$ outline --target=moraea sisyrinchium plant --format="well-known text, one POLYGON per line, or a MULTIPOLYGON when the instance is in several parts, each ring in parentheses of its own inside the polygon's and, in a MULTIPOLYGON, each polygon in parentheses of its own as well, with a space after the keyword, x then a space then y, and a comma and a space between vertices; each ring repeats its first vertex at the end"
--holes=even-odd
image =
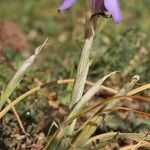
MULTIPOLYGON (((115 23, 120 23, 122 21, 122 17, 120 7, 119 9, 119 4, 118 0, 91 0, 92 7, 94 15, 96 13, 107 12, 111 13, 111 14, 113 18, 115 23)), ((65 10, 71 7, 77 0, 63 0, 63 1, 59 7, 59 9, 57 10, 61 11, 65 10)))

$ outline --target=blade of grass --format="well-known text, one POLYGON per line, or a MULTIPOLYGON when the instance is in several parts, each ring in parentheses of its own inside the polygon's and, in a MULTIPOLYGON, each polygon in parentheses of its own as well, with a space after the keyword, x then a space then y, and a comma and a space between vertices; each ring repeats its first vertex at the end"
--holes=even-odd
POLYGON ((13 105, 14 106, 26 97, 36 92, 40 89, 40 86, 35 88, 31 90, 30 90, 27 92, 23 94, 17 98, 13 101, 12 100, 11 104, 7 105, 0 113, 0 120, 11 108, 12 110, 13 105))
POLYGON ((144 116, 145 117, 149 117, 150 119, 150 114, 148 113, 137 110, 131 108, 123 107, 115 107, 114 109, 108 110, 106 111, 112 111, 110 112, 114 111, 119 110, 131 111, 140 115, 144 116))
MULTIPOLYGON (((98 16, 93 16, 86 20, 85 29, 85 36, 84 45, 81 54, 77 70, 77 72, 75 80, 71 97, 70 104, 70 109, 80 100, 83 94, 85 85, 87 78, 87 77, 89 70, 89 66, 91 65, 88 65, 90 61, 90 52, 92 47, 93 41, 95 34, 96 25, 96 21, 98 18, 98 16), (86 67, 86 71, 85 69, 86 67)), ((69 128, 68 126, 68 131, 71 135, 73 132, 75 127, 76 121, 75 119, 70 126, 69 128)))
MULTIPOLYGON (((15 116, 20 127, 23 133, 25 134, 25 129, 19 116, 15 107, 13 106, 12 105, 12 110, 15 116)), ((7 103, 11 105, 11 99, 10 101, 8 98, 7 103)))
POLYGON ((69 119, 76 113, 83 108, 86 103, 98 92, 102 84, 107 78, 116 73, 116 72, 117 71, 113 72, 105 76, 94 84, 83 96, 74 107, 73 109, 72 107, 72 110, 67 119, 68 120, 69 119))
MULTIPOLYGON (((62 79, 60 80, 50 81, 53 82, 56 84, 61 84, 72 83, 76 80, 74 79, 62 79)), ((116 94, 117 92, 117 91, 109 87, 102 85, 101 84, 101 89, 105 91, 110 93, 111 94, 116 94)), ((87 80, 86 83, 87 85, 92 86, 96 83, 94 83, 92 82, 87 80)))
MULTIPOLYGON (((69 113, 69 117, 68 115, 67 120, 73 117, 75 113, 79 112, 90 99, 98 92, 103 82, 110 76, 116 73, 116 72, 117 71, 113 72, 105 76, 94 84, 82 97, 76 104, 72 109, 71 107, 72 111, 69 113)), ((74 127, 75 127, 76 120, 73 120, 71 125, 69 127, 69 132, 70 136, 74 131, 74 127)), ((68 135, 68 130, 66 130, 67 132, 68 135)))
MULTIPOLYGON (((74 117, 76 118, 81 116, 82 114, 82 116, 87 113, 89 113, 93 115, 90 115, 86 121, 86 122, 83 123, 78 130, 77 130, 73 133, 75 134, 79 132, 85 128, 88 123, 92 123, 92 118, 98 114, 101 115, 105 112, 107 112, 102 109, 112 101, 115 99, 118 99, 118 101, 120 97, 121 100, 132 100, 128 98, 132 98, 128 96, 120 96, 116 97, 113 97, 105 100, 101 102, 97 102, 99 103, 92 105, 94 106, 89 106, 89 107, 84 109, 80 112, 75 115, 74 117), (91 113, 89 112, 93 110, 94 108, 95 112, 91 112, 91 113)), ((68 124, 75 118, 72 118, 65 123, 67 124, 68 122, 68 124)))
POLYGON ((85 38, 84 46, 83 47, 80 58, 77 70, 77 72, 73 88, 70 104, 70 109, 80 98, 81 100, 81 98, 83 94, 84 88, 88 73, 89 69, 89 65, 88 65, 90 61, 90 53, 92 46, 93 41, 95 34, 94 28, 93 25, 93 19, 95 18, 91 18, 86 21, 85 38), (86 33, 87 31, 88 35, 87 37, 86 33), (86 70, 84 69, 87 68, 86 70), (89 30, 89 34, 88 32, 89 30))
POLYGON ((150 97, 147 97, 136 95, 131 97, 133 97, 133 99, 141 101, 144 101, 150 103, 150 97))
POLYGON ((148 84, 147 84, 137 88, 130 91, 129 91, 127 95, 133 95, 145 90, 150 89, 150 83, 148 84))
MULTIPOLYGON (((101 125, 104 119, 107 119, 105 118, 109 116, 108 115, 106 112, 106 114, 102 116, 100 114, 100 116, 98 115, 93 117, 91 121, 82 131, 73 142, 74 147, 75 146, 79 145, 83 145, 91 136, 95 131, 99 125, 101 125)), ((122 96, 127 94, 135 85, 139 79, 139 76, 134 76, 132 79, 132 81, 126 84, 123 87, 116 95, 117 96, 122 96)), ((104 109, 104 110, 111 109, 118 104, 119 101, 117 99, 113 101, 111 102, 113 103, 109 103, 104 109)))
MULTIPOLYGON (((147 144, 147 142, 145 142, 145 139, 146 135, 142 140, 137 143, 131 150, 138 150, 143 144, 147 144)), ((149 146, 150 148, 150 144, 149 142, 149 146)))
POLYGON ((125 138, 140 142, 140 141, 144 139, 144 141, 150 142, 150 135, 145 136, 145 134, 141 133, 124 133, 112 132, 108 132, 110 133, 106 133, 102 134, 92 137, 87 141, 85 145, 88 146, 90 146, 92 143, 93 142, 97 140, 98 139, 100 143, 102 143, 112 139, 123 138, 125 138))
MULTIPOLYGON (((139 80, 141 78, 137 75, 136 75, 131 79, 133 80, 129 83, 128 83, 124 86, 123 87, 116 95, 116 96, 120 96, 125 95, 130 91, 131 91, 131 90, 139 80)), ((117 99, 115 100, 104 109, 111 109, 118 104, 119 101, 117 99)))
POLYGON ((80 116, 85 114, 89 112, 95 110, 93 109, 99 108, 98 110, 98 112, 101 107, 102 108, 112 102, 112 101, 117 99, 118 100, 122 99, 120 100, 128 99, 126 100, 131 100, 132 96, 115 96, 117 97, 112 97, 105 100, 96 102, 96 103, 91 106, 88 107, 84 109, 81 109, 73 115, 70 119, 65 122, 66 124, 70 124, 70 122, 71 122, 76 118, 80 117, 80 116))
MULTIPOLYGON (((150 143, 144 142, 140 144, 138 148, 149 148, 150 147, 150 143)), ((133 149, 136 145, 137 144, 133 145, 129 145, 121 148, 118 150, 129 150, 133 149)))
POLYGON ((0 110, 1 110, 4 104, 10 96, 15 89, 22 79, 27 70, 29 69, 35 60, 37 56, 42 49, 44 45, 45 45, 48 40, 48 38, 47 38, 42 45, 38 47, 35 51, 35 53, 26 60, 25 61, 15 74, 10 81, 6 86, 3 91, 0 98, 0 110))

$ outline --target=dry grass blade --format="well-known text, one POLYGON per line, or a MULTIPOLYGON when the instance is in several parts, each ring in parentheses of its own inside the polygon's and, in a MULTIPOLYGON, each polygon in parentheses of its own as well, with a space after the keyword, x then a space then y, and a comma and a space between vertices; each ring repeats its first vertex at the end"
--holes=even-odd
POLYGON ((12 110, 12 107, 16 105, 18 103, 23 99, 28 96, 36 92, 40 89, 40 85, 39 87, 37 87, 23 94, 17 98, 12 102, 10 103, 12 104, 10 104, 3 109, 0 113, 0 120, 11 108, 12 110))
POLYGON ((148 113, 147 113, 140 111, 130 108, 124 107, 116 107, 113 109, 107 110, 105 111, 112 112, 118 110, 131 111, 140 115, 144 116, 145 117, 149 117, 150 119, 150 114, 148 113))
MULTIPOLYGON (((83 145, 91 136, 94 133, 98 126, 102 124, 103 120, 108 118, 108 114, 106 112, 105 117, 101 115, 98 114, 92 118, 90 123, 86 125, 86 126, 77 137, 73 142, 74 142, 73 145, 75 146, 79 145, 83 145)), ((127 94, 135 85, 139 79, 139 75, 138 77, 137 75, 132 78, 131 82, 129 82, 123 86, 123 88, 115 95, 118 96, 122 96, 127 94)), ((108 109, 112 109, 120 102, 116 99, 110 103, 106 106, 105 105, 104 111, 108 109)))
MULTIPOLYGON (((149 148, 150 147, 150 143, 146 142, 142 142, 139 146, 138 148, 149 148)), ((133 145, 129 145, 121 148, 118 150, 132 150, 137 144, 133 145)))
MULTIPOLYGON (((131 91, 131 90, 139 80, 140 78, 138 75, 134 75, 136 76, 133 76, 132 80, 130 80, 132 81, 124 85, 122 89, 116 94, 116 96, 120 96, 125 95, 130 91, 131 91)), ((111 109, 118 104, 119 101, 117 99, 113 101, 112 102, 112 103, 107 106, 106 109, 111 109)))
MULTIPOLYGON (((102 85, 101 84, 101 89, 106 91, 110 93, 111 94, 116 94, 117 92, 117 91, 109 87, 102 85)), ((74 79, 63 79, 61 80, 57 80, 58 85, 59 84, 72 83, 76 80, 74 79)), ((90 86, 94 86, 92 85, 96 84, 90 81, 86 81, 86 84, 90 86)))
POLYGON ((133 95, 145 90, 150 89, 150 83, 148 84, 147 84, 132 90, 130 92, 129 91, 127 95, 133 95))
MULTIPOLYGON (((25 129, 19 116, 14 106, 12 106, 12 110, 16 118, 21 129, 24 134, 25 134, 25 129)), ((10 106, 12 102, 10 102, 12 101, 8 99, 7 101, 9 105, 10 103, 10 106)))
POLYGON ((136 95, 131 97, 135 100, 136 100, 148 102, 150 102, 150 97, 147 97, 136 95))
POLYGON ((68 124, 73 121, 73 119, 80 117, 80 116, 85 114, 99 107, 101 107, 98 109, 102 108, 112 102, 112 101, 117 99, 118 100, 122 99, 120 100, 128 99, 126 100, 131 100, 132 97, 130 96, 115 96, 117 97, 112 97, 105 100, 96 102, 95 104, 91 105, 88 107, 84 109, 82 109, 75 113, 70 119, 66 121, 66 124, 68 124))
POLYGON ((91 146, 89 145, 93 144, 91 143, 97 140, 99 140, 100 143, 105 142, 112 139, 122 138, 126 138, 136 141, 140 142, 140 141, 144 139, 144 141, 149 142, 150 142, 150 135, 145 136, 145 134, 139 133, 124 133, 112 132, 108 132, 110 133, 106 133, 95 136, 91 138, 87 141, 85 145, 91 146))
MULTIPOLYGON (((145 143, 145 139, 149 134, 149 132, 148 132, 143 139, 134 146, 131 150, 136 150, 141 147, 142 144, 145 143)), ((150 143, 149 142, 149 144, 150 144, 150 143)))

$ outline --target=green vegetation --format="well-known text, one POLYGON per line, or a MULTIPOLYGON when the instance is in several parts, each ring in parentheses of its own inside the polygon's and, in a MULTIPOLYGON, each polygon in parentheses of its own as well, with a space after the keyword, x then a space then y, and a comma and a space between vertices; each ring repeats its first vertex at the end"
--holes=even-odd
POLYGON ((60 79, 71 79, 75 78, 78 64, 84 42, 84 33, 85 21, 88 14, 89 3, 82 0, 71 9, 60 14, 56 11, 60 0, 55 1, 49 0, 1 0, 0 5, 0 21, 8 20, 14 22, 20 27, 28 41, 29 51, 17 51, 9 47, 3 49, 3 56, 0 57, 0 86, 1 90, 0 105, 4 110, 0 112, 0 117, 2 121, 2 128, 0 125, 0 131, 5 130, 6 135, 15 135, 12 137, 6 137, 0 134, 0 148, 13 148, 17 145, 20 149, 23 144, 17 141, 22 135, 25 130, 26 134, 24 139, 28 137, 29 142, 38 144, 42 147, 46 145, 52 149, 59 143, 61 138, 64 138, 59 146, 66 145, 71 148, 80 146, 80 148, 94 147, 101 148, 107 145, 112 148, 114 145, 109 146, 108 141, 116 142, 118 147, 126 146, 132 143, 133 148, 138 143, 133 143, 129 140, 140 142, 146 140, 145 146, 150 141, 150 137, 147 132, 150 128, 150 121, 149 116, 150 92, 149 88, 150 76, 150 43, 149 39, 150 35, 150 22, 149 18, 150 10, 149 0, 138 0, 120 1, 123 12, 123 22, 117 26, 110 20, 102 18, 98 19, 98 28, 95 35, 92 50, 91 59, 93 59, 88 75, 88 80, 92 82, 96 82, 95 91, 91 94, 90 88, 92 83, 87 84, 85 91, 87 96, 81 98, 84 102, 81 107, 77 107, 79 103, 72 108, 70 113, 68 110, 73 85, 72 80, 62 81, 60 79), (37 57, 32 67, 27 66, 17 77, 14 82, 15 73, 29 56, 33 54, 35 49, 44 42, 48 36, 49 39, 42 49, 43 49, 37 57), (77 129, 73 138, 67 137, 67 132, 72 120, 81 117, 77 122, 77 129), (120 71, 107 79, 104 84, 108 87, 113 88, 108 92, 100 93, 96 85, 100 86, 112 71, 120 71), (12 104, 8 101, 9 105, 3 105, 7 98, 14 101, 15 108, 21 119, 18 119, 16 114, 11 112, 12 104), (113 99, 112 96, 116 96, 118 104, 118 98, 120 103, 115 112, 114 107, 110 107, 113 99), (108 115, 108 111, 113 112, 109 115, 109 119, 102 122, 103 113, 108 115), (94 135, 98 135, 99 142, 94 138, 89 138, 90 132, 94 135), (131 78, 136 74, 140 76, 140 80, 136 79, 135 83, 131 78), (52 137, 46 135, 52 135, 56 129, 53 123, 58 125, 58 129, 52 137), (131 90, 140 86, 140 92, 131 90), (95 95, 89 103, 89 95, 95 95), (106 135, 100 134, 109 132, 110 131, 115 131, 106 135), (98 127, 92 124, 104 124, 98 127), (68 144, 68 138, 72 143, 73 145, 68 144), (120 101, 120 98, 126 99, 126 101, 120 101), (86 101, 91 105, 85 105, 86 101), (131 139, 126 141, 122 138, 131 139), (106 76, 104 80, 99 80, 106 76), (130 98, 135 99, 130 102, 130 98), (103 103, 98 99, 103 99, 103 103), (90 145, 92 140, 94 144, 90 145), (31 69, 26 72, 29 67, 31 69), (14 137, 18 135, 18 139, 14 137), (49 146, 48 142, 52 143, 49 146), (102 108, 107 105, 105 109, 102 108), (84 137, 80 142, 82 136, 84 137))

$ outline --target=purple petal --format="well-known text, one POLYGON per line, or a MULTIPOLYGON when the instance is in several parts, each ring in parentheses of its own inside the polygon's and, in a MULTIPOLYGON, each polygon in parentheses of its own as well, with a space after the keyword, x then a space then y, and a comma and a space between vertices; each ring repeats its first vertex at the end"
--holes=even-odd
POLYGON ((121 10, 120 11, 118 0, 104 0, 104 4, 107 10, 112 14, 113 18, 116 23, 120 23, 122 21, 122 17, 121 10))
POLYGON ((77 0, 63 0, 63 1, 59 7, 58 10, 61 11, 65 10, 71 7, 76 1, 77 0))
POLYGON ((102 0, 92 0, 92 5, 93 13, 98 13, 103 11, 106 10, 104 6, 104 1, 102 0))
POLYGON ((95 13, 96 7, 96 0, 91 0, 92 2, 92 8, 94 13, 95 13))

